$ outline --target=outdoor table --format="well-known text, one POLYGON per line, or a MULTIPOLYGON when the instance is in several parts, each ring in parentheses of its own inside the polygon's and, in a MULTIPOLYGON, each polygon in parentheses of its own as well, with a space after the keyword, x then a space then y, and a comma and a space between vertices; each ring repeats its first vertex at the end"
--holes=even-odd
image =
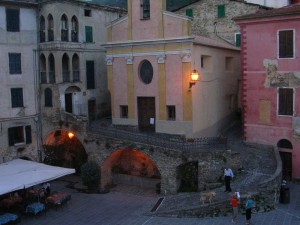
POLYGON ((58 193, 54 194, 50 195, 52 196, 47 197, 45 202, 48 204, 52 204, 58 206, 58 205, 62 205, 67 202, 71 199, 71 194, 63 193, 58 193))
POLYGON ((45 205, 43 203, 35 202, 36 203, 29 204, 26 208, 26 213, 31 213, 35 215, 45 210, 45 205))
POLYGON ((4 213, 6 214, 0 215, 0 225, 2 225, 17 221, 18 220, 18 216, 14 214, 8 213, 4 213))
POLYGON ((15 204, 20 203, 23 201, 22 197, 18 196, 10 196, 10 197, 3 199, 0 203, 0 207, 6 209, 8 209, 15 205, 15 204))

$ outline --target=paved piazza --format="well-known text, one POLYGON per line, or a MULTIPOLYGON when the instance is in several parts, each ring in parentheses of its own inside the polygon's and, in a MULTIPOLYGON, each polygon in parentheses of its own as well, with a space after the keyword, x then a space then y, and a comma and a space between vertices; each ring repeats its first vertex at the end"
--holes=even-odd
MULTIPOLYGON (((158 200, 161 196, 145 192, 132 194, 123 190, 114 190, 106 194, 89 194, 79 193, 74 190, 65 187, 67 182, 63 180, 52 181, 52 191, 61 191, 71 193, 72 197, 71 201, 61 208, 55 209, 48 209, 47 212, 36 216, 23 216, 20 224, 25 225, 114 225, 169 225, 173 224, 180 225, 224 225, 231 224, 231 217, 199 218, 181 218, 159 217, 152 216, 150 212, 158 200)), ((300 225, 300 184, 292 184, 290 187, 290 203, 286 204, 277 204, 276 210, 266 213, 259 213, 253 214, 253 224, 258 225, 300 225)), ((245 224, 245 215, 239 215, 237 224, 245 224)))

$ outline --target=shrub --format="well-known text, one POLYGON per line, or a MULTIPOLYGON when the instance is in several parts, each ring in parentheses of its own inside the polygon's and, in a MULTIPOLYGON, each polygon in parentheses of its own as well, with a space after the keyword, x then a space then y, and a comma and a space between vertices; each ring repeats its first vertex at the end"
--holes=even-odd
POLYGON ((81 166, 81 178, 83 182, 83 184, 87 186, 90 192, 94 192, 97 191, 100 183, 100 171, 99 167, 97 163, 93 161, 88 161, 81 166))

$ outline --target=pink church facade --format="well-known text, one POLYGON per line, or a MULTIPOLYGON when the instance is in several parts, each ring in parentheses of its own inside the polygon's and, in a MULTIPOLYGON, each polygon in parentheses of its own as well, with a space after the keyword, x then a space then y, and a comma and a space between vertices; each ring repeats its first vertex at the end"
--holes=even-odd
POLYGON ((300 4, 295 4, 285 7, 263 12, 243 16, 236 18, 236 22, 240 25, 242 38, 241 59, 242 79, 241 77, 242 94, 241 101, 243 112, 243 134, 246 141, 249 142, 277 146, 280 153, 283 165, 283 179, 295 179, 300 177, 300 87, 300 60, 299 56, 300 46, 300 40, 299 36, 300 32, 300 4))

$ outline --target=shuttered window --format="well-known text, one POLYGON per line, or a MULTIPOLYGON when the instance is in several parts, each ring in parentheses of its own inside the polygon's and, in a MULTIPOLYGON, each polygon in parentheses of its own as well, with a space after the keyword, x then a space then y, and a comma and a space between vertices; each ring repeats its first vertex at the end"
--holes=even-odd
POLYGON ((11 88, 11 96, 12 108, 21 107, 25 106, 24 105, 23 102, 23 89, 21 88, 11 88))
POLYGON ((9 53, 9 70, 10 74, 21 74, 21 54, 19 53, 9 53))
POLYGON ((19 13, 19 9, 6 9, 6 19, 7 31, 10 32, 19 32, 20 30, 20 22, 19 13))
POLYGON ((50 107, 54 106, 52 104, 52 90, 50 88, 46 88, 44 92, 45 98, 45 107, 50 107))
POLYGON ((294 96, 293 98, 294 92, 295 91, 291 88, 279 88, 278 91, 278 115, 293 115, 294 103, 293 104, 294 96))
POLYGON ((86 75, 87 85, 87 89, 95 89, 95 83, 94 66, 94 61, 86 61, 86 75))
POLYGON ((86 26, 85 28, 86 42, 91 43, 93 42, 93 28, 90 26, 86 26))
POLYGON ((236 33, 235 36, 235 41, 236 47, 240 47, 241 45, 241 34, 240 33, 236 33))
POLYGON ((149 19, 150 17, 150 0, 142 0, 141 3, 141 18, 144 19, 149 19))
POLYGON ((193 17, 193 9, 186 9, 186 16, 193 17))
POLYGON ((13 146, 16 144, 28 144, 32 143, 32 141, 31 126, 29 125, 27 126, 20 126, 8 128, 8 138, 9 146, 13 146))
POLYGON ((279 46, 279 58, 293 58, 294 56, 294 31, 292 30, 283 30, 285 31, 280 31, 278 32, 279 46))
POLYGON ((218 10, 217 14, 218 12, 218 18, 222 18, 225 17, 225 5, 218 5, 217 10, 218 10))

